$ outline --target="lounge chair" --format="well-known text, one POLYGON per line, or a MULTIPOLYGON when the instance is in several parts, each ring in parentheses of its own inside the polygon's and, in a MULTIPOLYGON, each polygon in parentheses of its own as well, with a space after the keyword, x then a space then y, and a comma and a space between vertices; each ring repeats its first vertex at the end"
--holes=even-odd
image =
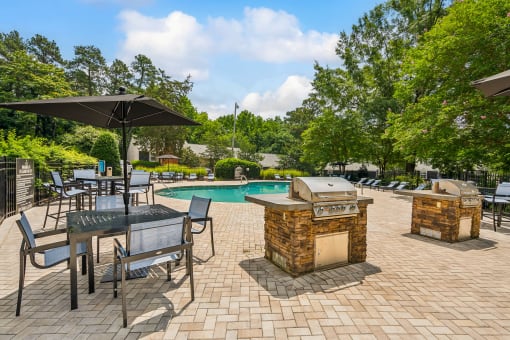
POLYGON ((361 184, 361 187, 369 187, 373 184, 371 183, 374 183, 375 179, 368 179, 367 181, 361 184))
POLYGON ((162 172, 160 176, 160 180, 163 181, 168 181, 173 182, 175 180, 174 175, 176 173, 172 172, 162 172))
POLYGON ((207 176, 207 180, 210 181, 214 181, 215 178, 214 173, 209 173, 207 176))
POLYGON ((363 183, 364 183, 369 179, 365 177, 366 178, 361 178, 359 181, 354 184, 356 188, 357 185, 357 187, 361 187, 363 183))
POLYGON ((371 189, 376 189, 376 188, 378 189, 382 180, 378 179, 380 180, 375 180, 370 186, 371 189))
POLYGON ((384 186, 380 186, 379 189, 383 191, 388 190, 394 190, 397 185, 398 185, 399 181, 391 181, 388 185, 384 186))
POLYGON ((274 179, 277 180, 281 180, 282 179, 280 175, 278 174, 274 174, 274 179))
POLYGON ((197 177, 196 173, 190 173, 188 179, 188 180, 192 181, 197 180, 198 177, 197 177))
POLYGON ((426 183, 422 183, 418 185, 414 190, 424 190, 426 188, 427 184, 426 183))
POLYGON ((406 188, 407 187, 409 183, 407 182, 402 182, 392 191, 398 190, 402 190, 406 188))
POLYGON ((288 175, 285 175, 285 179, 290 181, 291 179, 292 181, 292 176, 290 174, 286 174, 288 175))

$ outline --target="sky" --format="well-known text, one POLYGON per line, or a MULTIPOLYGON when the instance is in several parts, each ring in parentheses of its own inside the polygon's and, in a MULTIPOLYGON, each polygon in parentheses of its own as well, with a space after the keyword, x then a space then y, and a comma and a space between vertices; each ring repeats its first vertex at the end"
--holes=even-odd
POLYGON ((314 73, 313 64, 317 61, 321 66, 341 67, 341 62, 334 52, 341 31, 350 32, 352 27, 362 15, 383 1, 379 0, 259 0, 255 1, 185 0, 19 0, 3 2, 0 17, 0 32, 7 33, 16 29, 25 40, 39 34, 56 42, 64 58, 70 61, 74 56, 74 45, 92 45, 100 49, 108 64, 117 58, 129 65, 139 53, 150 58, 155 66, 162 69, 174 79, 183 81, 189 74, 194 85, 189 98, 199 112, 207 112, 210 119, 234 113, 235 102, 239 107, 238 111, 247 110, 266 119, 277 116, 284 117, 285 113, 299 107, 310 91, 314 73))

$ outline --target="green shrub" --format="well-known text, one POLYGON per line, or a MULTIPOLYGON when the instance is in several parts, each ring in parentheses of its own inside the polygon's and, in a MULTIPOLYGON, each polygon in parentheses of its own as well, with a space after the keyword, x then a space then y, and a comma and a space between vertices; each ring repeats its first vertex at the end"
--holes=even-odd
POLYGON ((262 170, 261 174, 261 178, 265 180, 273 180, 275 179, 274 175, 279 173, 280 177, 285 178, 286 175, 290 175, 292 178, 297 177, 307 177, 311 175, 308 172, 295 169, 287 169, 283 170, 279 169, 270 168, 268 169, 262 170))
POLYGON ((105 167, 112 167, 112 171, 113 175, 121 175, 120 160, 120 156, 118 144, 114 134, 109 132, 105 132, 98 136, 91 150, 91 156, 95 157, 100 160, 105 160, 105 167))
POLYGON ((155 168, 161 165, 160 164, 159 162, 148 161, 140 160, 133 160, 131 163, 133 167, 133 168, 138 169, 143 167, 144 168, 155 168))
POLYGON ((234 179, 235 172, 235 168, 239 166, 243 168, 244 173, 246 176, 246 170, 248 167, 247 178, 259 178, 261 169, 257 163, 249 161, 237 159, 238 158, 227 158, 218 161, 215 165, 215 177, 223 179, 234 179))

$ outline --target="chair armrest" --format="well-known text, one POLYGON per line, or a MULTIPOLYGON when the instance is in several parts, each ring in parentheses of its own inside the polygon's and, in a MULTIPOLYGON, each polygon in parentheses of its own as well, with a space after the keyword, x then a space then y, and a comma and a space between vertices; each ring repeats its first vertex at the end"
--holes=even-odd
POLYGON ((114 238, 114 247, 117 252, 120 253, 120 257, 127 257, 128 255, 127 251, 126 250, 122 245, 117 238, 114 238))
POLYGON ((30 251, 36 253, 40 253, 50 249, 52 249, 64 246, 69 245, 69 242, 66 240, 62 240, 64 241, 61 241, 45 244, 34 247, 30 249, 30 251))
POLYGON ((68 232, 67 231, 66 229, 54 229, 56 230, 46 231, 42 232, 34 233, 34 238, 39 238, 56 235, 64 233, 68 232))

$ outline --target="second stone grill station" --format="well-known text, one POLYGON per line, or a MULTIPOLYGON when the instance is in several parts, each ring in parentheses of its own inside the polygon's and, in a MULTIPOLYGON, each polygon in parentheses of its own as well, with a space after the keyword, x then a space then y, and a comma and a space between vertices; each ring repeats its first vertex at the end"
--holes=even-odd
POLYGON ((353 185, 345 179, 338 177, 297 177, 292 179, 288 194, 273 194, 251 195, 245 196, 245 200, 265 206, 265 221, 264 225, 265 239, 265 257, 280 268, 293 276, 297 276, 320 269, 325 269, 345 265, 351 263, 358 263, 366 261, 367 245, 366 239, 367 227, 367 205, 373 203, 373 198, 358 197, 357 192, 353 185))

